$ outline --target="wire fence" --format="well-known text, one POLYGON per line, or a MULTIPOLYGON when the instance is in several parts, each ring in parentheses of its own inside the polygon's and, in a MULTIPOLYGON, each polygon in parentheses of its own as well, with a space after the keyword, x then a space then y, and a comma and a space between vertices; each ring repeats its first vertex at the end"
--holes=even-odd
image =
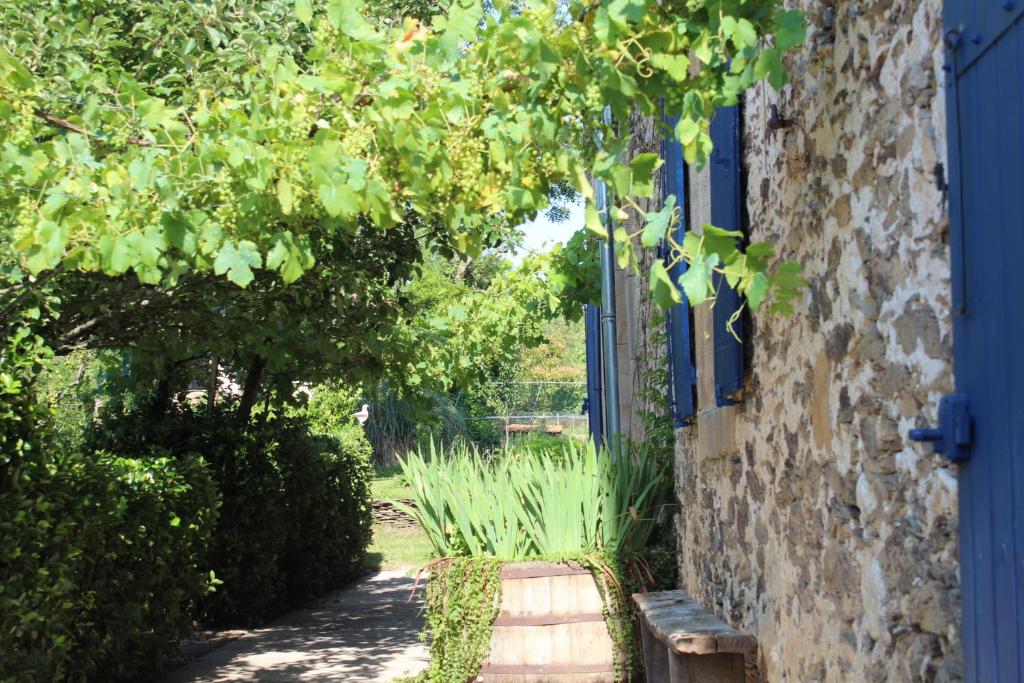
POLYGON ((501 423, 507 440, 511 435, 533 432, 544 432, 554 435, 586 435, 589 430, 589 418, 585 410, 587 391, 586 382, 555 382, 536 381, 532 382, 490 382, 489 386, 487 406, 492 414, 470 418, 501 423))

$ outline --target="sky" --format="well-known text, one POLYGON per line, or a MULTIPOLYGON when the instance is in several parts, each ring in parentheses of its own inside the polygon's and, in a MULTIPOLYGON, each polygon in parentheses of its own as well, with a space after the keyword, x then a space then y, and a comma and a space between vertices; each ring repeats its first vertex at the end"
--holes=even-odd
POLYGON ((524 243, 523 248, 511 256, 511 260, 518 264, 527 253, 548 251, 556 243, 563 243, 584 225, 584 209, 583 202, 568 205, 569 217, 567 221, 556 223, 550 222, 542 212, 533 220, 525 223, 518 228, 524 233, 524 243))

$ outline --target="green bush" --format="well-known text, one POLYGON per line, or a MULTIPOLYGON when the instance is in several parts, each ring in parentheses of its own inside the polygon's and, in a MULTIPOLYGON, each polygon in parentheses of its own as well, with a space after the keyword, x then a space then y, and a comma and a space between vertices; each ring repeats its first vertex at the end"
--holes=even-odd
POLYGON ((140 675, 153 673, 192 627, 191 612, 212 583, 204 555, 216 515, 217 493, 204 462, 196 456, 127 458, 107 454, 59 456, 39 450, 5 467, 0 502, 0 628, 5 647, 0 651, 0 679, 24 681, 67 679, 137 680, 140 675))
POLYGON ((370 538, 371 517, 368 482, 373 473, 365 450, 347 453, 335 437, 311 434, 302 419, 277 419, 260 428, 235 435, 232 448, 210 450, 224 499, 220 523, 215 534, 211 563, 223 585, 207 599, 205 615, 209 623, 225 625, 256 624, 352 580, 359 574, 370 538))
POLYGON ((155 422, 144 410, 108 417, 103 430, 96 435, 97 443, 109 448, 161 447, 176 452, 199 452, 208 460, 222 496, 222 504, 210 551, 210 567, 222 583, 203 603, 201 615, 209 625, 246 626, 257 624, 358 577, 371 535, 369 446, 358 432, 323 411, 315 422, 308 407, 286 416, 267 417, 241 427, 230 412, 194 412, 186 406, 169 411, 155 422))

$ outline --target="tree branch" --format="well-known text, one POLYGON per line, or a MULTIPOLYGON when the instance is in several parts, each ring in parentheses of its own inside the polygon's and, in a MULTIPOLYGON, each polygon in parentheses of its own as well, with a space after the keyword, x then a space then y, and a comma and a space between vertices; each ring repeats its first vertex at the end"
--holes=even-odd
MULTIPOLYGON (((95 139, 84 129, 77 125, 42 110, 37 109, 33 111, 35 116, 57 127, 65 129, 82 135, 91 139, 95 139)), ((127 142, 130 144, 145 147, 152 147, 156 145, 152 142, 141 138, 128 138, 127 142)))

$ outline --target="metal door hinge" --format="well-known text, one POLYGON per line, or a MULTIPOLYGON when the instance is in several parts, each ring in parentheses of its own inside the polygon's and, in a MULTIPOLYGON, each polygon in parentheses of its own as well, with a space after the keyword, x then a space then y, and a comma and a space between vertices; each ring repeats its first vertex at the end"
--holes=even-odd
POLYGON ((971 423, 967 397, 963 394, 948 394, 941 399, 939 407, 939 424, 937 428, 911 429, 908 434, 910 440, 922 442, 932 442, 934 452, 941 453, 954 462, 964 462, 970 458, 971 432, 971 423))

